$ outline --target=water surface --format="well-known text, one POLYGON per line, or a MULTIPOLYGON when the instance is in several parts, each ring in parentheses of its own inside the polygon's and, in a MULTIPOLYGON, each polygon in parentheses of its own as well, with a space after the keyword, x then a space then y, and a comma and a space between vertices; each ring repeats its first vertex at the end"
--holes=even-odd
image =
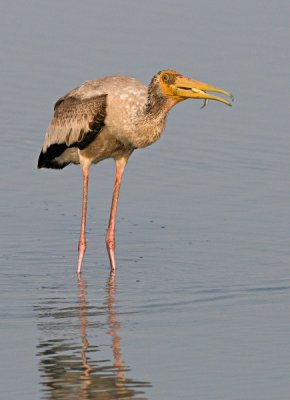
POLYGON ((289 228, 290 203, 289 166, 289 2, 281 1, 278 8, 273 2, 245 1, 240 4, 227 1, 194 3, 188 0, 147 3, 102 1, 43 3, 32 1, 0 4, 1 64, 1 142, 0 209, 1 317, 1 395, 7 399, 162 399, 287 400, 290 392, 289 331, 290 279, 289 228), (202 111, 198 101, 180 103, 170 113, 165 134, 154 146, 134 153, 128 163, 121 192, 117 226, 117 277, 111 278, 104 241, 114 177, 114 164, 109 159, 92 169, 89 192, 88 245, 81 281, 75 275, 81 204, 81 170, 73 165, 61 171, 37 170, 36 163, 46 128, 52 116, 53 103, 62 95, 85 80, 109 74, 129 74, 147 83, 158 70, 172 67, 185 74, 232 91, 236 99, 232 109, 212 102, 202 111))

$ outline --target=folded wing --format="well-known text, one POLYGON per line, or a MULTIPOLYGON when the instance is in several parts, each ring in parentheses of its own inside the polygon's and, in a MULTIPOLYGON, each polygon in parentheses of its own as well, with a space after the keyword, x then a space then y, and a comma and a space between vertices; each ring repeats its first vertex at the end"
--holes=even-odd
POLYGON ((54 108, 54 116, 47 130, 44 143, 38 161, 38 168, 62 168, 74 161, 75 149, 85 149, 97 136, 105 125, 107 95, 105 94, 87 98, 81 98, 68 94, 57 101, 54 108))

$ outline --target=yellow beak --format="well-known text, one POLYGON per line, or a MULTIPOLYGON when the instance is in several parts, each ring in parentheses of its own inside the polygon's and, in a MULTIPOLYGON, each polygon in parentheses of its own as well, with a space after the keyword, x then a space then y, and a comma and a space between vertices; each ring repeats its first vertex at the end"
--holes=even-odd
POLYGON ((230 97, 231 101, 235 100, 234 99, 233 95, 229 92, 223 89, 201 82, 187 78, 181 75, 177 75, 173 84, 169 85, 169 89, 171 92, 171 96, 180 98, 180 101, 191 98, 194 99, 205 99, 204 107, 207 104, 208 100, 215 100, 223 103, 231 107, 231 102, 221 97, 210 94, 206 92, 211 92, 220 93, 226 96, 230 97))

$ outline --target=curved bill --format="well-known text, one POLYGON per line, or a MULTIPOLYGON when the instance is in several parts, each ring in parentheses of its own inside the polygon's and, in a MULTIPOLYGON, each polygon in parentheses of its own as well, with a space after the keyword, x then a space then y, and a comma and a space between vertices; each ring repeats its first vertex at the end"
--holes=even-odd
POLYGON ((209 100, 213 100, 221 102, 229 106, 232 106, 231 102, 234 101, 233 95, 229 92, 225 90, 211 85, 206 83, 190 79, 183 76, 177 76, 172 88, 173 90, 173 95, 185 100, 186 99, 204 99, 204 104, 201 108, 205 107, 209 100), (222 97, 217 96, 208 92, 220 93, 230 98, 230 100, 225 99, 222 97))

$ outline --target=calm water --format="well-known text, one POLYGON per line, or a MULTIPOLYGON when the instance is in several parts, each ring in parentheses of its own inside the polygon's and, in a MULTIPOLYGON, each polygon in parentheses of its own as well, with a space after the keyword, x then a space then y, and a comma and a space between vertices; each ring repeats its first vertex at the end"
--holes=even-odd
POLYGON ((289 343, 290 277, 289 223, 290 209, 290 142, 289 128, 290 50, 289 1, 280 1, 278 6, 271 1, 213 2, 172 1, 138 2, 88 1, 83 3, 65 0, 60 2, 4 2, 0 3, 1 65, 0 123, 1 127, 0 189, 1 337, 1 399, 118 399, 287 400, 290 392, 290 347, 289 343), (164 68, 173 68, 185 74, 232 91, 236 98, 233 109, 212 102, 202 111, 200 101, 187 101, 171 111, 166 132, 160 141, 149 149, 135 152, 128 164, 121 193, 117 229, 117 252, 118 270, 116 279, 110 279, 104 237, 108 218, 114 170, 112 161, 105 161, 92 170, 89 195, 88 246, 81 281, 75 275, 81 204, 81 172, 79 167, 68 167, 62 171, 36 170, 36 163, 46 128, 51 118, 53 103, 62 95, 85 80, 109 74, 129 74, 147 83, 153 74, 164 68))

